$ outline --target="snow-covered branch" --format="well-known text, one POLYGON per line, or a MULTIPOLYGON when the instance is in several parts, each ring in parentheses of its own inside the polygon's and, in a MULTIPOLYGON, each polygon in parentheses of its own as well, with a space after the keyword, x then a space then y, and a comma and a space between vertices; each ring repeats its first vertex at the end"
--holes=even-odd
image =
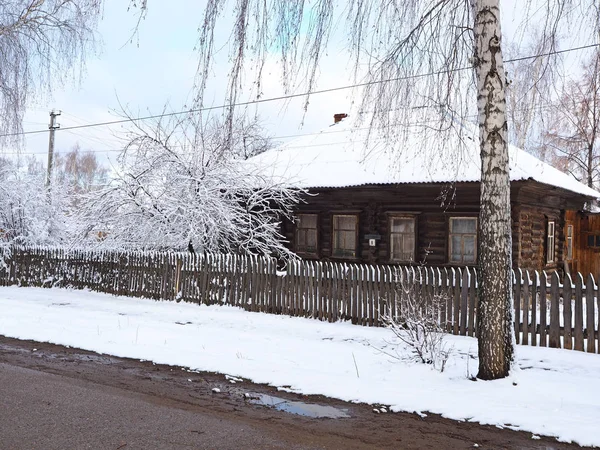
POLYGON ((258 129, 256 124, 241 124, 232 137, 225 132, 223 125, 213 120, 203 121, 198 118, 188 117, 182 120, 167 117, 148 125, 137 123, 128 136, 128 144, 119 159, 116 177, 107 188, 88 195, 82 216, 83 234, 88 239, 85 244, 93 243, 100 246, 145 249, 180 249, 193 248, 196 252, 213 251, 289 255, 279 231, 279 222, 282 216, 289 216, 292 208, 298 201, 300 192, 288 187, 280 180, 266 178, 246 161, 249 140, 258 140, 244 131, 258 129), (96 239, 100 232, 102 240, 96 239))

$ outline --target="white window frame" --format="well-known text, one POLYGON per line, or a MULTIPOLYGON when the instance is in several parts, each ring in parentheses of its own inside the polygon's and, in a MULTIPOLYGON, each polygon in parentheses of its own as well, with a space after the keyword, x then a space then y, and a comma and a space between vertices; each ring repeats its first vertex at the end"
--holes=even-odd
MULTIPOLYGON (((296 215, 295 243, 296 247, 296 253, 303 255, 316 256, 318 255, 319 243, 318 241, 319 237, 319 219, 318 214, 314 213, 301 213, 296 215), (304 248, 300 248, 299 243, 299 236, 301 232, 307 234, 308 230, 315 230, 315 247, 314 251, 306 250, 306 245, 304 248), (301 217, 303 216, 314 216, 316 224, 315 228, 303 227, 300 226, 302 222, 301 217)), ((306 241, 306 234, 305 236, 305 243, 306 241)))
POLYGON ((416 249, 417 239, 417 221, 415 216, 409 215, 402 215, 398 214, 396 215, 390 215, 389 220, 389 246, 390 262, 414 262, 415 260, 416 249), (393 236, 396 235, 408 235, 411 233, 405 233, 393 232, 392 228, 393 221, 399 219, 407 219, 412 221, 413 225, 413 230, 412 234, 413 242, 413 246, 410 258, 406 259, 400 257, 396 257, 394 254, 393 241, 394 243, 393 236))
POLYGON ((555 262, 555 229, 556 231, 555 224, 555 220, 548 220, 547 224, 546 241, 546 264, 551 264, 555 262))
POLYGON ((448 227, 448 261, 452 264, 475 264, 477 261, 477 251, 478 239, 477 235, 478 225, 478 218, 470 216, 455 216, 449 218, 448 227), (474 254, 473 261, 465 261, 464 247, 464 243, 461 237, 461 260, 457 261, 452 259, 453 250, 452 243, 452 235, 473 236, 474 238, 474 254), (452 222, 455 220, 470 220, 475 221, 475 233, 453 233, 452 231, 453 227, 452 222))
POLYGON ((356 259, 358 256, 358 244, 359 222, 359 218, 358 214, 346 213, 332 214, 332 245, 331 249, 332 257, 337 258, 356 259), (341 217, 350 218, 354 219, 355 228, 354 229, 354 249, 342 248, 338 248, 337 245, 338 240, 337 237, 337 232, 341 231, 346 232, 353 231, 344 229, 336 228, 336 220, 341 217))
POLYGON ((573 252, 574 226, 570 224, 567 225, 566 242, 567 249, 566 254, 566 259, 570 261, 571 260, 573 260, 573 252))

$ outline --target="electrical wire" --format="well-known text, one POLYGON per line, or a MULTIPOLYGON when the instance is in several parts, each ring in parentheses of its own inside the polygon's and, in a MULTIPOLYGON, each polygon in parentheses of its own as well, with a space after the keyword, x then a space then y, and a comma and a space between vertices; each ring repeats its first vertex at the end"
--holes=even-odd
MULTIPOLYGON (((421 74, 392 78, 336 87, 308 92, 286 95, 231 104, 226 104, 215 106, 198 108, 181 111, 108 121, 77 125, 57 129, 56 131, 65 130, 72 130, 86 128, 106 126, 160 118, 222 109, 239 106, 250 106, 269 102, 278 101, 345 90, 385 83, 389 82, 400 81, 415 79, 467 70, 472 70, 471 65, 454 69, 438 71, 421 74)), ((561 54, 569 52, 599 47, 600 43, 596 43, 562 50, 559 50, 527 56, 509 59, 504 61, 506 63, 516 62, 561 54)), ((36 130, 13 133, 0 134, 0 137, 9 137, 45 133, 49 131, 45 129, 43 130, 36 130)))

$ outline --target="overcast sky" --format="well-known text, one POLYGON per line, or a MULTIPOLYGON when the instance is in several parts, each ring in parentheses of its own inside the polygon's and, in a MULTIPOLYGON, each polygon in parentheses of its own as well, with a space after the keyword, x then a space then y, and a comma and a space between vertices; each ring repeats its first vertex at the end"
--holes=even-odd
MULTIPOLYGON (((201 20, 204 2, 195 0, 150 1, 147 17, 141 23, 138 36, 131 42, 132 31, 136 23, 135 14, 127 10, 128 0, 106 0, 103 17, 99 27, 100 44, 98 54, 90 56, 81 82, 72 82, 56 88, 52 95, 39 99, 27 112, 24 125, 25 131, 47 130, 50 110, 55 109, 63 111, 57 122, 63 127, 118 119, 119 102, 128 108, 134 116, 160 113, 167 102, 172 110, 182 110, 191 98, 197 58, 194 46, 197 40, 197 29, 201 20)), ((312 96, 308 113, 304 115, 302 100, 261 104, 251 112, 257 111, 270 135, 276 138, 294 134, 315 132, 332 123, 334 113, 348 112, 356 99, 356 92, 349 90, 312 96)), ((68 151, 77 141, 84 149, 98 152, 98 156, 115 158, 123 144, 114 136, 124 130, 122 126, 101 127, 59 131, 56 135, 56 151, 68 151)), ((343 49, 343 36, 334 36, 330 43, 331 52, 322 61, 317 90, 352 84, 347 52, 343 49)), ((217 57, 217 63, 206 97, 206 105, 219 105, 225 103, 225 95, 228 47, 223 47, 217 57)), ((276 64, 272 60, 265 69, 266 78, 263 99, 283 95, 276 64)), ((48 133, 28 135, 23 153, 47 154, 48 133)), ((504 32, 511 33, 514 29, 514 21, 509 16, 511 6, 505 7, 504 32)), ((221 33, 227 32, 224 26, 221 33)))
MULTIPOLYGON (((193 50, 197 39, 197 29, 202 17, 203 3, 196 0, 176 0, 151 2, 146 18, 141 23, 138 37, 130 41, 136 21, 134 14, 127 11, 127 2, 123 0, 106 0, 104 15, 99 27, 101 42, 99 53, 88 58, 86 71, 81 82, 75 82, 57 87, 50 98, 39 99, 27 112, 24 125, 25 131, 48 129, 50 109, 62 110, 62 114, 56 121, 63 127, 118 119, 119 104, 126 106, 134 116, 162 113, 165 103, 174 111, 182 110, 190 99, 197 65, 197 53, 193 50)), ((258 112, 269 134, 274 137, 317 131, 333 122, 333 113, 349 111, 353 91, 340 92, 315 96, 311 99, 309 112, 305 117, 301 100, 263 104, 252 110, 258 112)), ((122 144, 114 135, 123 130, 123 125, 75 130, 56 131, 56 151, 67 151, 78 141, 84 149, 96 151, 99 156, 115 156, 122 144)), ((341 53, 324 59, 317 87, 332 87, 351 83, 351 76, 346 69, 347 57, 341 53)), ((209 105, 222 105, 225 101, 227 48, 223 48, 218 56, 219 63, 215 68, 205 103, 209 105)), ((263 98, 276 97, 284 93, 274 64, 268 64, 265 73, 267 74, 263 98)), ((48 134, 28 134, 24 153, 47 154, 48 134)))

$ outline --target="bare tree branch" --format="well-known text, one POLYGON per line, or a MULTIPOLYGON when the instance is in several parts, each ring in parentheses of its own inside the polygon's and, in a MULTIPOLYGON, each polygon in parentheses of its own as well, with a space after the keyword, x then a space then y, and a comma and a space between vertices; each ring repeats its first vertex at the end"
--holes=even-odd
POLYGON ((1 2, 0 10, 0 97, 0 109, 3 119, 0 123, 0 135, 10 135, 0 138, 1 143, 20 143, 19 134, 22 130, 22 120, 25 109, 32 96, 50 94, 55 81, 68 79, 70 74, 75 75, 84 69, 84 62, 87 52, 95 49, 95 36, 94 31, 101 12, 102 0, 17 0, 1 2))

